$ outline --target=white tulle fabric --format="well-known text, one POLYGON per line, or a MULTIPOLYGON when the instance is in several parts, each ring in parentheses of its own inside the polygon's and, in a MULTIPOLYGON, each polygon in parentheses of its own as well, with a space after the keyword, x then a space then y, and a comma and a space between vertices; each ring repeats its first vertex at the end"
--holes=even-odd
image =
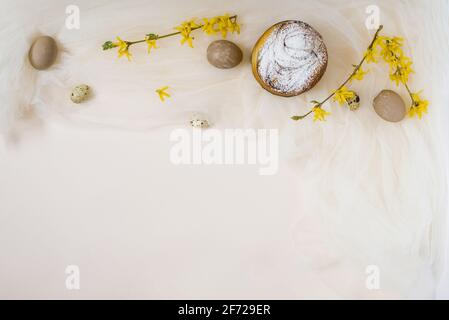
POLYGON ((137 131, 186 122, 191 112, 203 111, 220 128, 279 128, 281 132, 282 161, 296 168, 292 181, 297 181, 297 220, 290 230, 298 257, 340 298, 432 298, 443 267, 444 228, 446 213, 446 176, 444 164, 447 147, 446 132, 449 101, 447 86, 448 80, 449 34, 447 24, 449 17, 449 1, 275 1, 82 1, 76 1, 81 10, 81 30, 67 30, 64 25, 66 7, 71 1, 17 1, 3 1, 0 25, 0 120, 3 131, 11 127, 18 116, 30 108, 38 116, 58 114, 69 122, 82 126, 95 126, 137 131), (309 100, 322 98, 348 75, 352 64, 358 62, 374 33, 365 27, 366 6, 378 5, 385 34, 401 36, 406 39, 406 51, 413 59, 416 72, 412 77, 411 87, 424 90, 422 95, 430 100, 430 112, 422 121, 406 120, 398 124, 385 123, 372 111, 371 102, 380 90, 387 88, 396 90, 407 99, 403 88, 398 89, 389 82, 386 65, 370 66, 370 74, 363 82, 353 85, 363 100, 359 112, 352 112, 331 103, 325 106, 332 114, 326 123, 314 123, 309 119, 299 123, 289 120, 290 116, 307 111, 309 100), (252 47, 261 34, 274 23, 290 19, 306 21, 322 34, 329 52, 329 64, 326 74, 314 89, 296 98, 280 98, 263 91, 253 78, 249 61, 252 47), (242 26, 242 35, 229 37, 244 50, 244 62, 237 68, 225 71, 212 68, 205 58, 205 51, 212 38, 196 33, 195 48, 181 47, 177 37, 158 42, 159 47, 148 56, 145 45, 132 48, 133 62, 118 58, 115 51, 103 52, 100 44, 119 35, 126 39, 138 39, 148 32, 166 33, 185 18, 214 16, 226 12, 238 15, 242 26), (27 62, 27 52, 31 41, 41 33, 55 37, 61 46, 59 61, 48 71, 36 73, 27 62), (68 98, 70 88, 84 82, 94 89, 94 99, 80 106, 74 106, 68 98), (368 292, 365 287, 365 270, 368 265, 377 265, 381 273, 381 290, 368 292), (153 90, 164 85, 170 85, 172 98, 162 105, 153 90))

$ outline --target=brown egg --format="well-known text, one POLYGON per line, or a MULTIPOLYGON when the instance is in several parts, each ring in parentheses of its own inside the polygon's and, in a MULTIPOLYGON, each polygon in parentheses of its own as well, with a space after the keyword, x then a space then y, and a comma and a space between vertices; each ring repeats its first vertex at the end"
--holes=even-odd
POLYGON ((232 42, 225 40, 217 40, 210 44, 207 50, 207 58, 210 64, 218 68, 223 69, 227 69, 232 68, 238 65, 242 60, 243 54, 241 49, 237 45, 232 42))
POLYGON ((42 36, 37 38, 31 47, 29 53, 29 59, 31 64, 35 69, 39 70, 43 70, 47 69, 52 66, 56 59, 57 58, 58 50, 56 42, 54 39, 48 36, 42 36))
POLYGON ((390 122, 398 122, 404 119, 406 112, 406 108, 405 104, 403 100, 396 92, 389 90, 382 90, 373 101, 374 111, 383 119, 390 122))

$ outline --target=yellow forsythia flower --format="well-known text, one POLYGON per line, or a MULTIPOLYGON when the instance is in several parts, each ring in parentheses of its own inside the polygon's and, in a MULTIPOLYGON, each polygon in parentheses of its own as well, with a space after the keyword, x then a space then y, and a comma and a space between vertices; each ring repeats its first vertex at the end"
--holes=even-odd
POLYGON ((227 16, 227 20, 228 30, 229 32, 234 33, 240 34, 240 24, 237 23, 235 19, 234 20, 230 19, 228 15, 227 16))
POLYGON ((228 32, 234 33, 235 32, 239 33, 240 31, 240 26, 235 22, 233 22, 228 14, 225 15, 217 17, 218 19, 218 28, 221 33, 223 38, 226 38, 228 32))
POLYGON ((223 38, 226 38, 228 32, 235 33, 240 33, 240 26, 237 22, 235 18, 231 18, 228 14, 221 16, 217 16, 210 19, 205 18, 203 19, 204 23, 202 27, 203 32, 209 35, 215 35, 216 33, 220 32, 223 38))
POLYGON ((412 73, 414 73, 414 70, 412 68, 412 62, 410 58, 403 56, 398 67, 400 70, 402 77, 402 82, 404 83, 408 82, 409 76, 412 73))
POLYGON ((218 20, 216 17, 214 18, 209 19, 205 18, 203 19, 204 23, 204 24, 202 27, 203 32, 204 32, 208 35, 214 35, 217 33, 216 26, 218 20))
POLYGON ((159 97, 162 102, 164 102, 166 97, 169 98, 170 96, 171 95, 166 92, 169 88, 169 86, 165 86, 159 89, 155 90, 159 97))
POLYGON ((373 47, 367 50, 365 54, 365 59, 367 63, 377 63, 377 59, 378 53, 376 47, 373 46, 373 47))
POLYGON ((157 37, 157 35, 151 34, 146 36, 145 41, 147 43, 148 47, 148 54, 150 54, 151 49, 156 49, 158 48, 156 43, 157 37))
POLYGON ((329 113, 320 107, 318 106, 319 107, 314 107, 312 110, 314 114, 314 122, 319 121, 326 121, 325 117, 331 114, 329 113))
POLYGON ((420 97, 420 92, 418 93, 412 93, 413 104, 412 105, 408 113, 410 117, 414 117, 416 115, 420 119, 422 118, 423 114, 427 113, 429 102, 430 101, 424 100, 420 97))
POLYGON ((368 72, 363 70, 361 66, 351 78, 351 80, 359 80, 359 81, 363 80, 364 77, 367 73, 368 75, 368 72))
POLYGON ((194 39, 191 35, 192 30, 199 28, 200 26, 195 22, 196 18, 192 19, 184 22, 179 26, 174 28, 179 31, 182 37, 181 42, 182 45, 187 42, 189 46, 189 47, 193 48, 193 39, 194 39))
POLYGON ((350 99, 354 98, 356 94, 355 93, 355 92, 349 90, 344 86, 338 90, 337 89, 334 93, 334 98, 333 96, 334 101, 337 101, 340 105, 344 105, 350 99))
POLYGON ((411 69, 412 62, 409 60, 402 60, 404 61, 399 61, 398 65, 395 69, 391 71, 390 78, 393 81, 398 85, 402 83, 406 84, 408 82, 410 73, 414 72, 412 68, 411 69))
POLYGON ((189 35, 182 35, 183 37, 181 40, 181 45, 182 45, 187 42, 187 43, 191 49, 192 47, 193 49, 193 40, 194 38, 189 35))
POLYGON ((383 59, 389 65, 390 69, 390 79, 398 85, 401 83, 407 83, 409 79, 409 75, 414 72, 412 68, 412 63, 411 59, 405 56, 402 49, 403 43, 403 39, 399 37, 393 37, 379 36, 375 43, 375 45, 381 48, 380 55, 383 59))
POLYGON ((228 29, 230 25, 229 21, 230 23, 229 15, 225 15, 218 18, 218 26, 219 30, 221 33, 223 38, 226 38, 227 34, 229 30, 228 29))
POLYGON ((130 62, 132 54, 129 51, 129 43, 125 41, 124 41, 119 37, 117 37, 117 41, 119 42, 114 43, 114 46, 118 47, 118 57, 121 58, 122 56, 126 56, 130 62))

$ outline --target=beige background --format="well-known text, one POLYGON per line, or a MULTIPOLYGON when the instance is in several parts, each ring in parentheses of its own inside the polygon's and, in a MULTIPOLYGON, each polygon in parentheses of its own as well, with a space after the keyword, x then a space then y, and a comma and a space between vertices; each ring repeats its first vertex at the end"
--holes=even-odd
POLYGON ((448 33, 447 29, 448 1, 440 1, 142 1, 10 1, 0 15, 0 67, 0 110, 30 106, 33 110, 0 141, 0 298, 231 298, 266 299, 325 298, 427 298, 448 297, 448 279, 445 275, 446 228, 447 74, 448 33), (403 89, 396 89, 389 81, 384 66, 371 66, 371 76, 355 87, 362 97, 362 109, 355 114, 330 103, 327 107, 333 114, 326 123, 290 122, 289 116, 306 111, 308 101, 327 95, 347 74, 352 63, 358 62, 374 32, 365 29, 366 6, 378 4, 386 34, 406 37, 406 52, 414 59, 416 72, 410 84, 431 101, 430 113, 423 121, 409 120, 393 125, 380 120, 371 109, 371 100, 382 88, 394 88, 406 99, 403 89), (248 61, 251 48, 262 32, 277 21, 300 18, 321 31, 329 49, 329 67, 321 82, 311 91, 295 99, 283 99, 264 92, 253 79, 248 61), (203 110, 218 128, 279 128, 281 133, 281 159, 279 175, 260 177, 255 166, 222 166, 174 167, 169 160, 169 134, 174 128, 187 127, 190 113, 203 110), (209 67, 204 52, 212 39, 198 32, 193 50, 179 45, 177 38, 161 42, 159 49, 147 57, 145 47, 133 49, 134 61, 117 60, 115 52, 101 52, 101 43, 117 35, 134 40, 149 32, 170 32, 172 27, 187 18, 212 16, 226 12, 239 14, 243 34, 229 38, 243 48, 246 62, 228 72, 209 67), (54 35, 63 50, 57 65, 45 72, 37 73, 27 64, 26 53, 30 43, 38 34, 54 35), (88 82, 96 92, 93 100, 77 108, 67 99, 72 85, 88 82), (65 6, 76 3, 81 9, 81 29, 73 32, 64 28, 65 6), (65 288, 66 265, 79 265, 81 273, 81 291, 70 291, 65 288), (366 266, 377 265, 381 271, 381 290, 366 290, 366 266), (169 84, 173 98, 161 105, 153 89, 169 84))

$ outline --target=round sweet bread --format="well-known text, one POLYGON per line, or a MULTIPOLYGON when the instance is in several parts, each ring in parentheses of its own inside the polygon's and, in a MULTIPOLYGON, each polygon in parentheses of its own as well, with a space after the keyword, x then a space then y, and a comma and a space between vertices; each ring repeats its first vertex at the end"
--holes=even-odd
POLYGON ((316 85, 323 75, 326 69, 328 61, 328 57, 327 50, 322 37, 316 30, 309 25, 301 21, 290 20, 282 22, 276 24, 266 31, 258 41, 255 46, 252 53, 252 67, 254 76, 263 88, 276 95, 288 97, 296 96, 309 90, 316 85))

